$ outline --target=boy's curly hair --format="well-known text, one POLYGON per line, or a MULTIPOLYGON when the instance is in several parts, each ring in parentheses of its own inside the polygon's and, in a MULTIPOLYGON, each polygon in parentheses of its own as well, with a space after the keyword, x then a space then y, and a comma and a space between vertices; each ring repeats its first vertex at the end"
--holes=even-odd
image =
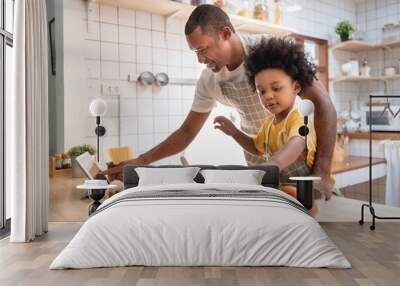
POLYGON ((300 84, 302 91, 311 85, 316 73, 315 65, 310 62, 307 57, 302 46, 303 45, 296 44, 291 38, 272 38, 268 39, 264 39, 258 44, 252 47, 245 62, 246 69, 246 73, 250 85, 254 91, 256 90, 255 81, 255 76, 263 70, 271 68, 276 69, 281 69, 294 80, 300 84))

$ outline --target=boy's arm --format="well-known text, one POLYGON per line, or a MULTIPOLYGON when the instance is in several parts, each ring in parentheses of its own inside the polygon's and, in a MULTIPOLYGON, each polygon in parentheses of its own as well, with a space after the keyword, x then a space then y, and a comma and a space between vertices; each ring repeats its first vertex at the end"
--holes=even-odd
POLYGON ((274 153, 268 162, 268 164, 270 164, 278 166, 280 170, 284 170, 285 169, 290 165, 295 162, 305 149, 305 143, 304 139, 298 136, 297 136, 290 138, 288 142, 284 145, 276 152, 274 153))
POLYGON ((259 152, 257 148, 256 148, 252 137, 249 136, 240 130, 238 128, 236 134, 232 136, 235 141, 240 145, 242 146, 242 148, 251 153, 259 156, 264 155, 260 152, 259 152))
POLYGON ((217 116, 214 120, 215 128, 220 130, 226 134, 227 135, 232 137, 242 148, 251 153, 257 155, 262 155, 262 153, 258 151, 254 143, 253 138, 249 136, 237 128, 236 127, 230 120, 223 116, 217 116))

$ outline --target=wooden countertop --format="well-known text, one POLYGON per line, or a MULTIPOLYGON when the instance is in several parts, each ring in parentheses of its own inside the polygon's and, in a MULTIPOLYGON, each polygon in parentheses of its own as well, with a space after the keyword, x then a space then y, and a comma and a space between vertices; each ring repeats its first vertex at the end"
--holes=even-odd
MULTIPOLYGON (((333 162, 332 167, 332 174, 336 174, 361 168, 370 166, 369 165, 369 158, 367 157, 349 156, 348 159, 342 162, 333 162)), ((374 165, 387 162, 382 158, 373 158, 372 161, 372 165, 374 165)))
MULTIPOLYGON (((382 132, 373 132, 372 135, 372 139, 375 140, 400 140, 400 133, 382 132)), ((342 135, 347 136, 351 139, 360 139, 369 140, 369 133, 367 132, 351 132, 347 133, 339 133, 339 135, 342 135)))

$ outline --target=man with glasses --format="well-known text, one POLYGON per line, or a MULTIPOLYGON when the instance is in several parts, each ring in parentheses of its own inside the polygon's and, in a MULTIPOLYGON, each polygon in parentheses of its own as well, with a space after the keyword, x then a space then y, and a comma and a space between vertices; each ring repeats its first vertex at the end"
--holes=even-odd
MULTIPOLYGON (((150 150, 135 159, 123 163, 130 164, 148 164, 183 151, 194 139, 206 121, 211 111, 215 105, 216 101, 229 106, 237 110, 241 116, 241 129, 250 135, 256 135, 262 123, 269 114, 263 106, 257 93, 252 91, 246 78, 245 68, 243 63, 250 47, 256 44, 262 39, 263 35, 241 35, 237 34, 227 14, 217 7, 212 5, 201 5, 194 10, 188 20, 185 27, 185 34, 189 47, 196 53, 199 62, 208 66, 203 71, 196 85, 195 95, 191 110, 181 126, 165 140, 150 150)), ((331 195, 328 179, 329 179, 332 156, 336 137, 336 112, 332 103, 321 83, 316 79, 312 86, 302 92, 301 97, 309 99, 315 104, 315 124, 318 140, 318 148, 312 173, 322 178, 318 187, 325 195, 328 200, 331 195)), ((266 163, 264 158, 256 156, 244 151, 246 160, 249 165, 266 163)), ((122 171, 122 165, 105 172, 110 174, 122 171)))

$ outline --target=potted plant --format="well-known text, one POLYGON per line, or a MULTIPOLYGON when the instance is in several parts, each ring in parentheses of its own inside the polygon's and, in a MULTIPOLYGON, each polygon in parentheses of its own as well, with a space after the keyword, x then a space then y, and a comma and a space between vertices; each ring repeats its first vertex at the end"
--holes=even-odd
POLYGON ((337 23, 335 30, 336 33, 340 36, 341 40, 341 41, 345 41, 349 40, 349 36, 356 31, 353 25, 348 21, 340 21, 342 22, 337 23))
POLYGON ((85 144, 80 146, 75 146, 70 149, 69 148, 68 155, 69 155, 71 159, 72 173, 72 177, 75 178, 80 178, 85 177, 85 175, 79 166, 75 158, 86 152, 89 152, 93 156, 96 152, 96 148, 90 145, 85 144))

